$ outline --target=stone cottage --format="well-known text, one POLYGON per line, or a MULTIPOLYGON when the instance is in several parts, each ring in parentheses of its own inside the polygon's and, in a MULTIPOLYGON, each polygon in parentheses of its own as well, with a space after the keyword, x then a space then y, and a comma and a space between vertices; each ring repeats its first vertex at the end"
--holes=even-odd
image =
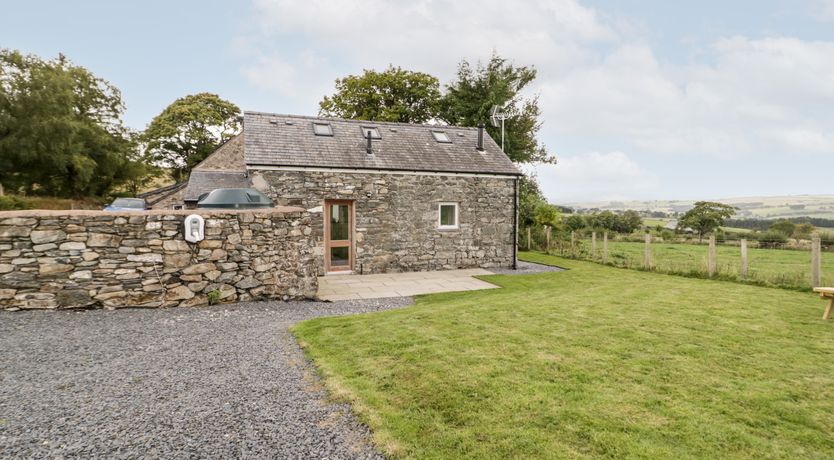
POLYGON ((299 206, 312 212, 320 274, 352 272, 359 274, 482 267, 512 267, 516 264, 518 170, 483 128, 376 122, 245 112, 243 132, 226 143, 194 169, 184 192, 184 205, 192 208, 201 194, 222 187, 254 187, 269 195, 278 205, 299 206))

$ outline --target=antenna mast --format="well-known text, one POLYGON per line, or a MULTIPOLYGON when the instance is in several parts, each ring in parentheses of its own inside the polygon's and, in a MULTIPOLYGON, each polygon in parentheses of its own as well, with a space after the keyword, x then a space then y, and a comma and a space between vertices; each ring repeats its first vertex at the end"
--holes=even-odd
POLYGON ((505 120, 509 118, 511 114, 508 112, 501 109, 498 105, 494 105, 491 110, 491 123, 495 128, 500 126, 501 130, 501 146, 502 152, 504 152, 505 140, 505 120))

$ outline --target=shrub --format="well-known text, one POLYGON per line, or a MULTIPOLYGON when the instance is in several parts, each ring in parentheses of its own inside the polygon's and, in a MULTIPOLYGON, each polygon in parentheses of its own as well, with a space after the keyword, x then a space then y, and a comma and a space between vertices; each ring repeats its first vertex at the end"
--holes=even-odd
POLYGON ((32 209, 33 205, 28 201, 23 198, 15 196, 0 196, 0 210, 19 210, 32 209))
POLYGON ((208 291, 207 296, 209 305, 213 305, 217 303, 220 298, 221 292, 218 290, 213 290, 209 292, 208 291))
POLYGON ((767 231, 759 236, 759 246, 763 248, 778 248, 782 246, 787 243, 788 239, 785 235, 779 232, 775 231, 767 231))

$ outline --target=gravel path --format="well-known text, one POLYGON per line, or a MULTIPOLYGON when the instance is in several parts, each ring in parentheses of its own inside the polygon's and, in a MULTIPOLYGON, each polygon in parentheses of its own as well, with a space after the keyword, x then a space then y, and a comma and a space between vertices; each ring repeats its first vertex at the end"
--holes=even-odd
POLYGON ((559 267, 523 261, 517 261, 517 270, 513 270, 512 268, 490 268, 488 270, 496 274, 518 275, 564 271, 565 269, 559 267))
POLYGON ((193 309, 184 308, 151 310, 0 312, 0 457, 167 458, 379 458, 379 454, 369 445, 368 430, 354 419, 347 406, 329 403, 321 385, 287 328, 293 323, 308 318, 383 310, 408 305, 410 298, 333 302, 249 303, 193 309))

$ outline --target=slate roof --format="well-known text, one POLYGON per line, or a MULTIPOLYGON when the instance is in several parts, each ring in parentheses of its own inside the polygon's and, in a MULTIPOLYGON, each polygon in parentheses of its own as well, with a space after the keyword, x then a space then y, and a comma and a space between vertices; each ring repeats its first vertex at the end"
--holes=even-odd
POLYGON ((519 175, 519 171, 488 134, 484 133, 484 152, 476 150, 477 128, 365 121, 285 115, 246 111, 244 115, 244 160, 248 168, 255 169, 259 166, 277 166, 367 169, 519 175), (373 155, 367 154, 362 127, 378 127, 381 139, 373 139, 373 155), (333 136, 315 136, 312 122, 327 122, 332 126, 333 136), (438 143, 432 134, 433 130, 445 131, 452 143, 438 143))
POLYGON ((185 192, 183 200, 187 202, 192 201, 196 202, 201 195, 218 188, 248 188, 252 186, 246 172, 242 171, 218 171, 192 170, 185 192))
POLYGON ((245 171, 246 167, 244 161, 244 135, 241 133, 231 138, 221 145, 213 152, 201 162, 196 165, 192 170, 225 171, 245 171))

